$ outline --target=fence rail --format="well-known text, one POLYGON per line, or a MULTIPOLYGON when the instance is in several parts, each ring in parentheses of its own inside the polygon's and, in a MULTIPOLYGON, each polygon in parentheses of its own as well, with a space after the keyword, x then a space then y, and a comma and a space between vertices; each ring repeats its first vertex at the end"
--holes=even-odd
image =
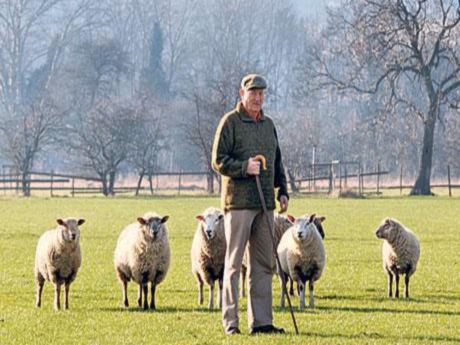
MULTIPOLYGON (((390 171, 381 170, 378 163, 376 171, 363 171, 359 162, 350 162, 346 164, 352 164, 357 171, 347 170, 347 166, 343 163, 336 161, 330 163, 323 163, 311 166, 313 171, 320 174, 302 178, 297 178, 292 181, 296 187, 296 192, 303 193, 324 193, 333 194, 354 191, 359 195, 368 194, 381 194, 383 190, 400 190, 400 196, 404 190, 411 189, 412 185, 403 182, 403 173, 402 167, 399 176, 399 183, 390 184, 382 182, 381 176, 389 175, 390 171)), ((15 191, 18 195, 22 190, 22 182, 27 183, 30 191, 49 192, 49 196, 63 195, 96 194, 103 193, 101 179, 96 177, 52 172, 33 171, 30 177, 25 180, 19 178, 18 174, 0 174, 0 190, 5 194, 9 191, 15 191)), ((189 171, 177 171, 173 172, 158 172, 152 175, 140 187, 133 181, 137 178, 133 177, 125 186, 119 183, 114 189, 115 194, 136 193, 140 192, 161 195, 180 195, 185 192, 189 192, 205 194, 210 194, 209 183, 217 184, 215 190, 220 190, 219 181, 213 177, 209 178, 211 172, 189 171)), ((452 182, 451 169, 447 166, 447 183, 432 183, 431 188, 448 188, 448 195, 452 196, 453 190, 459 190, 458 178, 452 182)))

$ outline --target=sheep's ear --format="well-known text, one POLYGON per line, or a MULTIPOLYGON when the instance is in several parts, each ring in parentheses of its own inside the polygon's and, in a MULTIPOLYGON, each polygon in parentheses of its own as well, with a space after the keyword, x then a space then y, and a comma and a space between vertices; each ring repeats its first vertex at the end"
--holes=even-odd
POLYGON ((79 219, 77 223, 79 226, 85 223, 85 219, 79 219))
POLYGON ((316 214, 312 214, 310 217, 309 221, 310 223, 314 221, 316 214))
POLYGON ((145 219, 141 217, 138 217, 137 220, 141 225, 146 225, 147 223, 145 219))
POLYGON ((197 215, 196 218, 196 220, 200 221, 204 221, 204 219, 203 215, 197 215))
POLYGON ((67 227, 67 225, 63 219, 57 219, 56 221, 58 222, 56 223, 62 226, 67 227))
POLYGON ((290 222, 294 223, 296 219, 295 218, 295 217, 291 215, 287 215, 287 219, 288 218, 290 222))
POLYGON ((326 219, 326 217, 324 216, 317 216, 319 217, 314 218, 320 222, 318 223, 321 223, 325 221, 326 219))
POLYGON ((166 223, 169 218, 169 216, 168 215, 164 216, 161 220, 162 225, 164 223, 166 223))

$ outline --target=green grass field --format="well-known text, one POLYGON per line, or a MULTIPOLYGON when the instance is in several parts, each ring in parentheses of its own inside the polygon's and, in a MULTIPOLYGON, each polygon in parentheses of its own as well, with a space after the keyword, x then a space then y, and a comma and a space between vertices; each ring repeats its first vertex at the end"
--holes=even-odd
MULTIPOLYGON (((190 247, 196 224, 194 216, 210 205, 218 206, 218 198, 103 198, 6 198, 0 199, 0 344, 255 344, 460 344, 460 198, 382 198, 355 200, 298 197, 291 200, 290 213, 294 215, 314 212, 327 216, 325 224, 327 261, 325 272, 316 286, 316 309, 295 313, 301 335, 295 335, 288 310, 279 309, 279 286, 277 278, 273 279, 275 324, 287 329, 287 335, 269 336, 247 336, 246 299, 240 301, 240 318, 243 335, 228 337, 223 334, 220 311, 209 312, 206 307, 197 305, 197 287, 190 270, 190 247), (172 256, 171 268, 166 279, 157 289, 157 311, 145 311, 132 307, 125 309, 121 307, 121 289, 113 270, 113 251, 121 228, 148 210, 171 215, 168 222, 172 256), (33 268, 36 242, 41 233, 54 226, 56 217, 83 216, 88 222, 82 226, 81 244, 83 253, 83 263, 76 280, 71 287, 69 311, 54 312, 52 308, 53 287, 46 282, 41 310, 34 307, 34 291, 33 268), (417 271, 411 281, 411 300, 391 300, 386 297, 386 278, 381 266, 381 243, 374 235, 375 229, 384 216, 394 216, 415 232, 421 241, 421 257, 417 271)), ((131 282, 129 289, 131 305, 135 305, 137 286, 131 282)), ((295 296, 292 303, 297 307, 299 302, 295 296)))

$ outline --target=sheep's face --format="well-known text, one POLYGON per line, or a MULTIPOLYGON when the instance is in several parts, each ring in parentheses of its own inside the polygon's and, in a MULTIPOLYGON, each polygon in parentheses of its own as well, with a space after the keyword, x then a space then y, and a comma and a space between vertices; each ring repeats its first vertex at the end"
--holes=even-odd
POLYGON ((152 241, 156 239, 157 238, 159 233, 164 230, 164 224, 169 218, 169 216, 165 216, 161 218, 159 217, 150 217, 146 219, 142 217, 138 217, 138 221, 143 227, 147 237, 151 239, 152 241))
POLYGON ((312 232, 317 231, 317 230, 315 223, 314 224, 315 214, 314 214, 310 216, 306 216, 298 218, 294 221, 294 228, 293 226, 294 237, 299 241, 303 241, 308 238, 309 238, 312 232))
POLYGON ((65 219, 57 219, 57 223, 61 226, 61 233, 64 240, 64 241, 69 242, 76 242, 79 240, 80 234, 79 225, 82 225, 85 221, 84 219, 80 219, 69 218, 65 219))
POLYGON ((209 240, 210 240, 215 237, 218 226, 223 220, 224 216, 222 213, 210 213, 208 214, 200 215, 196 216, 196 219, 200 221, 201 225, 201 229, 205 237, 209 240))
POLYGON ((377 238, 389 240, 391 241, 395 236, 397 231, 397 227, 395 221, 389 218, 387 218, 380 224, 375 233, 377 238))

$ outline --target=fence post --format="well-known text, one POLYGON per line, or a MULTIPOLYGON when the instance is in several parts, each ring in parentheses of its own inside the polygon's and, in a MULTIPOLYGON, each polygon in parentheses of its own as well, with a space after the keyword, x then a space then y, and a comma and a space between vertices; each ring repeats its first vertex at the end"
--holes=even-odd
POLYGON ((400 172, 400 195, 402 195, 402 190, 403 186, 402 186, 403 170, 403 166, 401 163, 400 172))
POLYGON ((329 184, 328 193, 330 194, 332 193, 334 188, 333 181, 333 168, 332 163, 330 163, 329 168, 329 184))
POLYGON ((449 197, 452 197, 451 186, 451 182, 450 169, 450 165, 448 165, 447 168, 448 179, 448 183, 449 197))
POLYGON ((357 176, 358 180, 358 193, 361 197, 362 193, 361 186, 361 162, 359 162, 358 165, 358 172, 357 176))
POLYGON ((380 161, 378 161, 377 168, 377 195, 381 194, 380 193, 379 189, 380 177, 380 161))
POLYGON ((50 197, 53 197, 53 184, 54 170, 51 170, 51 174, 50 178, 51 176, 50 185, 50 197))
POLYGON ((178 185, 178 195, 180 195, 181 189, 181 179, 182 171, 179 172, 178 185))
POLYGON ((72 178, 72 184, 71 188, 72 188, 71 192, 71 196, 74 197, 75 195, 75 178, 72 178))
POLYGON ((339 181, 339 195, 342 195, 342 168, 341 161, 339 161, 338 165, 339 181))

